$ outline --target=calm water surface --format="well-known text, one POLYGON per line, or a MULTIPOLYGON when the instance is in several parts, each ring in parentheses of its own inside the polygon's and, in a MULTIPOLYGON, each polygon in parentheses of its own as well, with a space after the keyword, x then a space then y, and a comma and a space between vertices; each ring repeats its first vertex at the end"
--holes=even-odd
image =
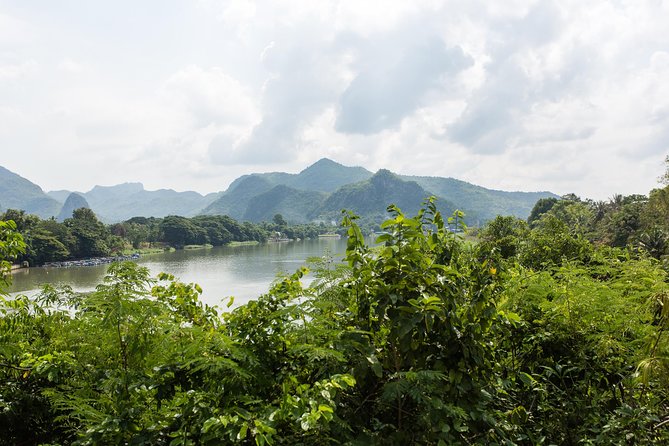
MULTIPOLYGON (((345 255, 346 239, 319 239, 281 243, 271 243, 260 245, 228 247, 224 246, 209 249, 187 250, 142 256, 137 263, 148 268, 153 276, 161 272, 171 273, 184 283, 195 282, 203 288, 202 300, 211 305, 221 304, 221 300, 231 296, 235 296, 235 305, 242 304, 266 292, 270 284, 280 275, 293 273, 297 268, 304 265, 309 257, 317 257, 328 255, 338 262, 345 255)), ((77 291, 90 291, 103 280, 108 264, 99 266, 62 268, 32 268, 16 272, 13 276, 13 283, 9 291, 13 293, 33 294, 43 284, 67 283, 77 291)), ((307 286, 312 279, 307 277, 303 282, 307 286)))

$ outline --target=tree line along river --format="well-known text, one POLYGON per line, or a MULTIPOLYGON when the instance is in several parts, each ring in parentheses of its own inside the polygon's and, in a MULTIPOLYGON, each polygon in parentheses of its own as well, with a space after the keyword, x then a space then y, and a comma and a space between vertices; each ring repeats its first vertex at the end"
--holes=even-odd
MULTIPOLYGON (((346 239, 326 238, 322 239, 252 245, 232 246, 223 246, 206 249, 182 250, 142 256, 135 262, 148 268, 153 276, 161 272, 172 274, 184 283, 196 282, 203 288, 202 300, 211 305, 218 305, 229 296, 235 296, 234 306, 240 305, 266 292, 273 281, 282 274, 289 274, 305 264, 308 258, 313 257, 331 256, 337 262, 343 258, 346 248, 346 239)), ((13 282, 9 290, 10 294, 35 294, 42 284, 68 284, 76 291, 91 291, 102 281, 108 266, 104 265, 58 268, 41 267, 18 270, 13 275, 13 282)), ((313 277, 307 276, 303 282, 307 286, 313 277)))

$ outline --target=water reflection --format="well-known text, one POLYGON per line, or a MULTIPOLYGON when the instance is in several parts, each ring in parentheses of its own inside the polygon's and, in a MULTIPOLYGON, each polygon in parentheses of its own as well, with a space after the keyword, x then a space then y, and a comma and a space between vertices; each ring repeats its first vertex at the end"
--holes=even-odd
MULTIPOLYGON (((197 282, 203 289, 203 301, 216 306, 229 296, 234 296, 236 305, 244 303, 267 291, 269 286, 278 276, 292 273, 310 258, 328 254, 338 261, 345 255, 346 239, 321 239, 295 242, 277 243, 249 246, 219 247, 207 249, 181 251, 145 256, 138 260, 139 264, 148 267, 152 275, 164 272, 172 274, 184 282, 197 282)), ((44 283, 54 284, 63 283, 70 285, 75 291, 90 291, 103 280, 108 264, 98 266, 62 268, 33 268, 17 271, 14 275, 10 292, 32 294, 44 283)), ((306 277, 305 284, 309 283, 312 278, 306 277)))

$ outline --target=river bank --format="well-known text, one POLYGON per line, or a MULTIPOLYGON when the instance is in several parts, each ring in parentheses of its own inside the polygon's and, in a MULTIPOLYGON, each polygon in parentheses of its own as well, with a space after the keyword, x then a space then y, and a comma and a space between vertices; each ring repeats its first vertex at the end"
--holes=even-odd
MULTIPOLYGON (((107 264, 117 261, 130 261, 139 259, 141 257, 178 251, 173 247, 163 247, 142 248, 131 250, 124 250, 121 255, 95 258, 52 262, 48 262, 37 267, 52 268, 63 268, 74 267, 95 266, 107 264)), ((210 244, 205 244, 201 245, 186 245, 181 249, 188 251, 215 248, 210 244)), ((36 268, 32 266, 17 264, 12 264, 10 272, 13 273, 31 268, 36 268)), ((248 241, 244 242, 230 242, 227 246, 254 246, 260 243, 256 241, 248 241)))

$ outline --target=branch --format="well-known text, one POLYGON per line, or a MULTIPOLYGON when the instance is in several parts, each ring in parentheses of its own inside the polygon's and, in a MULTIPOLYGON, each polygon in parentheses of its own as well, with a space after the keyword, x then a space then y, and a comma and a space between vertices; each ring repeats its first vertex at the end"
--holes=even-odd
POLYGON ((667 418, 655 426, 654 425, 654 429, 659 429, 657 428, 661 427, 666 424, 669 423, 669 418, 667 418))
POLYGON ((33 368, 27 367, 15 366, 10 364, 2 363, 0 363, 0 367, 2 367, 16 370, 21 371, 31 371, 32 369, 33 368))

